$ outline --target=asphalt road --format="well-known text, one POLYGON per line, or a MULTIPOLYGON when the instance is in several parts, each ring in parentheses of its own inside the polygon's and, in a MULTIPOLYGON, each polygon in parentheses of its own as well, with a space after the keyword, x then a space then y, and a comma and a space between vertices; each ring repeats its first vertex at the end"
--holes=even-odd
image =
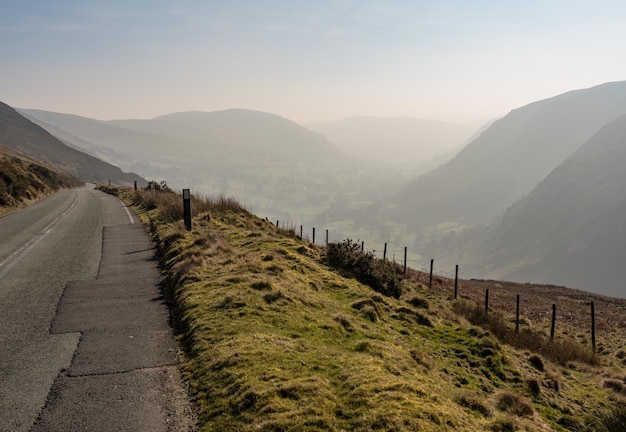
POLYGON ((24 431, 189 430, 193 428, 189 405, 177 366, 176 345, 167 319, 168 314, 157 289, 158 273, 151 242, 130 211, 116 198, 88 187, 56 194, 36 204, 0 219, 0 431, 24 431))

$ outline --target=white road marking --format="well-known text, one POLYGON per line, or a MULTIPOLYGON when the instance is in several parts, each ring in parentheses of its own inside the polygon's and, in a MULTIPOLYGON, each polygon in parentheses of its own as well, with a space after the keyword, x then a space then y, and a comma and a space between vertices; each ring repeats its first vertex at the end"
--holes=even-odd
POLYGON ((24 244, 18 249, 2 261, 0 263, 0 277, 13 267, 26 252, 33 247, 42 239, 51 232, 52 227, 72 210, 77 203, 78 199, 78 194, 77 194, 74 201, 68 209, 56 218, 45 227, 44 228, 41 233, 35 236, 24 244))
POLYGON ((129 218, 130 222, 130 224, 134 224, 135 222, 135 221, 127 206, 123 203, 122 204, 122 205, 126 212, 129 218))

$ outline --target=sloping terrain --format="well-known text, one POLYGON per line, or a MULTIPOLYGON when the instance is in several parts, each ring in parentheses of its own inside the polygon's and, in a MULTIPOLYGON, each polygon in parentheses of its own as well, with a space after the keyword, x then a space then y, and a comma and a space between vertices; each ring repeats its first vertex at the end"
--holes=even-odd
POLYGON ((505 209, 530 191, 604 125, 626 113, 626 82, 613 82, 587 89, 574 91, 533 103, 515 110, 493 124, 449 162, 409 183, 396 198, 398 217, 416 230, 429 226, 433 227, 446 222, 462 226, 474 226, 488 223, 503 213, 505 209))
MULTIPOLYGON (((329 250, 342 250, 345 245, 322 250, 297 236, 292 230, 283 229, 253 215, 229 199, 201 200, 194 196, 194 228, 190 233, 183 228, 181 197, 169 192, 152 194, 111 189, 135 204, 142 218, 151 224, 169 288, 165 291, 173 308, 185 357, 185 369, 198 410, 202 430, 274 431, 278 430, 431 431, 509 431, 624 430, 623 389, 624 327, 622 321, 606 322, 598 329, 599 351, 594 356, 588 343, 588 317, 579 311, 561 323, 555 341, 547 341, 545 313, 530 313, 562 298, 570 298, 572 311, 585 307, 578 292, 537 288, 536 295, 526 297, 519 343, 501 342, 488 328, 470 324, 480 314, 466 297, 480 296, 484 285, 462 280, 459 300, 451 296, 452 283, 436 276, 432 288, 424 286, 424 275, 410 271, 408 277, 398 274, 400 293, 390 297, 363 283, 358 268, 329 266, 329 250), (544 340, 541 353, 524 347, 523 342, 544 340)), ((604 316, 623 320, 624 300, 605 301, 590 294, 584 300, 595 299, 604 316)), ((506 312, 493 309, 485 322, 514 334, 506 312)), ((521 287, 484 281, 494 289, 497 299, 501 292, 513 293, 521 287)), ((394 268, 379 261, 376 266, 394 268)))
POLYGON ((604 294, 623 297, 625 293, 623 283, 626 278, 626 269, 619 262, 626 254, 626 226, 623 215, 626 211, 626 169, 626 116, 622 116, 604 127, 556 169, 528 195, 509 208, 501 219, 495 222, 474 241, 464 245, 463 262, 479 264, 474 273, 490 278, 505 278, 520 281, 552 283, 576 287, 604 294))
POLYGON ((96 158, 69 147, 64 144, 40 127, 24 117, 11 107, 0 102, 0 144, 30 156, 47 162, 77 177, 82 181, 101 182, 111 182, 123 185, 132 185, 135 180, 140 184, 146 184, 145 180, 135 174, 128 174, 123 172, 117 167, 104 162, 96 158))
MULTIPOLYGON (((176 179, 175 172, 180 175, 183 157, 180 155, 191 154, 198 155, 197 146, 180 138, 175 139, 152 133, 145 133, 123 128, 106 122, 70 114, 65 114, 39 110, 20 109, 19 112, 61 140, 89 153, 94 154, 106 161, 128 171, 138 172, 147 178, 163 178, 176 179)), ((186 166, 194 170, 199 170, 201 165, 196 162, 186 166)), ((216 149, 209 146, 206 151, 214 152, 216 149)))
POLYGON ((0 145, 0 216, 12 210, 25 205, 59 190, 80 186, 81 182, 76 178, 48 164, 33 159, 0 145))
POLYGON ((55 133, 63 139, 68 139, 67 134, 79 139, 72 142, 93 153, 106 157, 108 161, 133 170, 151 178, 167 179, 169 185, 178 188, 190 188, 195 191, 236 196, 260 214, 283 220, 312 221, 335 216, 343 220, 363 214, 362 209, 377 202, 415 173, 415 167, 409 164, 397 165, 377 163, 354 159, 343 153, 326 138, 280 116, 257 111, 235 109, 215 112, 189 112, 167 115, 148 120, 121 120, 105 122, 71 115, 34 110, 21 110, 27 115, 56 129, 55 133), (345 215, 346 208, 354 214, 345 215))

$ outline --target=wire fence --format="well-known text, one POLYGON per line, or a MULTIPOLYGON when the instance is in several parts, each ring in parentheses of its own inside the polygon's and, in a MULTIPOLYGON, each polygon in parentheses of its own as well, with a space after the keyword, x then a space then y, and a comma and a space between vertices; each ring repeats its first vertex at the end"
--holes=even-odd
MULTIPOLYGON (((477 282, 471 283, 467 286, 460 284, 458 264, 453 269, 445 268, 438 268, 431 257, 426 262, 420 254, 420 260, 410 253, 409 248, 390 241, 383 243, 368 243, 359 239, 356 243, 361 245, 362 252, 372 254, 377 258, 388 261, 393 264, 410 278, 416 280, 420 283, 431 288, 447 291, 457 299, 458 295, 476 302, 478 308, 484 298, 484 315, 488 314, 491 307, 503 312, 510 311, 512 306, 515 311, 515 330, 519 332, 521 295, 517 293, 515 301, 511 300, 511 294, 504 295, 500 292, 481 285, 477 282)), ((276 226, 283 229, 292 230, 304 240, 320 247, 326 247, 330 243, 340 242, 346 240, 346 236, 333 236, 329 230, 319 230, 314 227, 305 230, 304 225, 282 224, 276 220, 276 226)), ((545 311, 539 313, 542 321, 550 321, 550 340, 554 340, 557 317, 557 304, 553 303, 549 309, 549 304, 544 304, 545 311)), ((592 350, 594 357, 596 352, 596 328, 595 303, 592 301, 585 304, 577 304, 581 308, 577 314, 585 313, 582 309, 590 306, 590 327, 592 350)), ((577 313, 570 310, 569 315, 577 313)), ((533 311, 536 317, 538 312, 533 311)))

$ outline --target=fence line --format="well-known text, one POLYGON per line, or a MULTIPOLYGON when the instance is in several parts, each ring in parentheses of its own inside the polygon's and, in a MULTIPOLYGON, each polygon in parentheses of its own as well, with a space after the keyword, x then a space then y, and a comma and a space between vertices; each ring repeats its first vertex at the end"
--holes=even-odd
MULTIPOLYGON (((457 300, 459 291, 459 264, 455 265, 454 273, 439 269, 434 273, 435 260, 431 258, 429 268, 426 268, 421 261, 408 259, 408 248, 405 246, 400 246, 393 242, 388 241, 383 244, 383 249, 382 260, 386 261, 388 256, 392 255, 390 262, 402 266, 402 273, 415 279, 420 283, 424 284, 431 288, 433 284, 433 279, 437 282, 440 287, 445 289, 453 284, 454 299, 457 300), (403 261, 399 263, 396 262, 395 255, 395 251, 402 253, 403 261), (397 249, 391 249, 389 245, 397 247, 397 249)), ((591 334, 593 355, 595 355, 596 349, 595 308, 594 302, 591 302, 591 334)), ((550 330, 550 341, 554 340, 556 328, 556 304, 552 304, 552 316, 550 330)), ((519 333, 520 307, 520 294, 516 294, 515 334, 519 333)), ((490 289, 486 287, 485 292, 484 312, 486 316, 489 312, 490 289)), ((379 258, 376 253, 376 249, 368 249, 364 247, 365 242, 361 240, 361 248, 362 252, 368 252, 379 258)), ((326 230, 326 239, 325 246, 329 245, 329 230, 326 230)), ((343 239, 337 241, 343 241, 343 239)))
MULTIPOLYGON (((421 261, 408 259, 408 247, 400 246, 393 242, 383 242, 382 258, 379 250, 365 248, 365 241, 361 240, 361 252, 373 254, 377 258, 387 261, 402 269, 402 273, 431 288, 434 280, 441 289, 453 290, 455 300, 457 300, 459 289, 458 279, 459 265, 455 265, 454 272, 449 272, 444 269, 437 269, 437 273, 434 273, 435 266, 434 259, 430 259, 429 268, 425 267, 421 261), (404 259, 400 262, 396 262, 396 252, 404 259), (389 248, 390 244, 398 249, 389 248), (387 259, 390 255, 392 259, 387 259)), ((324 245, 316 244, 316 227, 311 228, 312 240, 301 224, 299 229, 301 239, 312 243, 319 247, 326 247, 332 242, 345 240, 344 238, 337 240, 330 237, 329 229, 325 230, 324 245)), ((595 303, 591 301, 591 334, 593 355, 596 353, 595 303)), ((550 340, 553 341, 555 336, 557 315, 556 314, 556 304, 552 304, 550 332, 550 340)), ((515 333, 519 333, 520 315, 520 294, 516 294, 515 333)), ((489 312, 490 290, 486 287, 485 295, 484 312, 486 316, 489 312)), ((283 225, 282 229, 292 230, 297 236, 296 225, 283 225)), ((280 227, 278 220, 275 226, 280 227)))

